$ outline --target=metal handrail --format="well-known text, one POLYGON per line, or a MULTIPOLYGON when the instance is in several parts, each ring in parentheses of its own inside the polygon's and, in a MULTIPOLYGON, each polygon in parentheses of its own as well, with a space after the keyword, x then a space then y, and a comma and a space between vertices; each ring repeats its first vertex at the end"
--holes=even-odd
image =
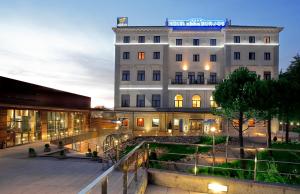
POLYGON ((128 157, 134 156, 132 155, 146 143, 144 141, 139 144, 132 150, 121 159, 118 161, 112 166, 108 169, 102 174, 100 175, 84 188, 77 194, 85 194, 90 192, 91 190, 105 179, 107 178, 109 174, 110 174, 118 167, 122 164, 130 158, 128 157))

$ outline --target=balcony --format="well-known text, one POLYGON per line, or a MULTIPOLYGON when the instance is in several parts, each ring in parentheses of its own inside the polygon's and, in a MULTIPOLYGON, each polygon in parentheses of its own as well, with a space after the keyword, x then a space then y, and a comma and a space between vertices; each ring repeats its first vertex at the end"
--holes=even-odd
POLYGON ((202 80, 189 80, 189 84, 192 85, 192 84, 196 84, 200 85, 205 84, 204 79, 202 80))
POLYGON ((218 84, 222 81, 219 79, 207 79, 207 84, 209 85, 213 85, 218 84))
POLYGON ((171 79, 171 84, 175 84, 178 85, 179 84, 180 85, 187 84, 187 79, 171 79))

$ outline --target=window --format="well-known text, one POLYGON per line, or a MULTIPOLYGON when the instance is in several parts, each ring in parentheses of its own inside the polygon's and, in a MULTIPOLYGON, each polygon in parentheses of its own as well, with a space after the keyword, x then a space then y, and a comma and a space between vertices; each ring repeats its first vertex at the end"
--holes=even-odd
POLYGON ((200 43, 199 39, 193 39, 193 44, 194 46, 198 46, 200 43))
POLYGON ((240 43, 240 36, 234 36, 234 43, 240 43))
POLYGON ((139 36, 138 39, 138 43, 145 43, 145 36, 139 36))
POLYGON ((217 60, 217 55, 213 54, 214 55, 210 55, 210 62, 216 62, 217 60))
POLYGON ((269 71, 264 71, 264 80, 271 80, 271 72, 269 71))
POLYGON ((234 52, 234 60, 240 60, 240 52, 234 52))
POLYGON ((153 59, 160 59, 160 52, 153 52, 153 59))
POLYGON ((212 84, 216 84, 217 82, 217 73, 210 73, 209 83, 212 84))
POLYGON ((137 99, 136 104, 137 107, 145 107, 145 95, 137 95, 137 99))
POLYGON ((270 36, 265 36, 264 39, 264 43, 270 43, 271 41, 270 36))
POLYGON ((182 45, 182 39, 176 39, 176 45, 182 45))
POLYGON ((130 59, 130 52, 123 52, 123 59, 130 59))
POLYGON ((122 94, 121 97, 121 107, 129 107, 130 105, 130 95, 126 94, 122 94))
POLYGON ((216 102, 214 100, 213 96, 210 96, 210 106, 211 108, 215 108, 218 107, 216 102))
POLYGON ((160 100, 161 102, 161 96, 158 94, 153 94, 152 97, 152 107, 160 107, 161 105, 160 100))
POLYGON ((153 42, 156 43, 160 43, 160 36, 154 36, 153 42))
POLYGON ((159 127, 159 119, 157 118, 153 118, 152 121, 152 127, 159 127))
POLYGON ((193 61, 196 62, 200 61, 200 55, 198 54, 194 54, 193 57, 193 61))
POLYGON ((130 36, 124 36, 123 39, 123 43, 130 43, 130 36))
POLYGON ((176 54, 176 61, 182 61, 182 54, 176 54))
POLYGON ((137 126, 140 127, 144 127, 144 118, 137 118, 137 126))
POLYGON ((191 84, 195 83, 195 72, 188 72, 188 76, 189 84, 191 84))
POLYGON ((255 43, 255 36, 249 36, 249 43, 255 43))
POLYGON ((145 81, 145 71, 143 70, 139 70, 137 74, 137 81, 145 81))
POLYGON ((175 84, 182 84, 183 83, 182 76, 182 72, 176 72, 175 75, 175 84))
POLYGON ((122 81, 130 81, 130 71, 126 70, 122 71, 122 81))
POLYGON ((217 40, 215 39, 210 39, 210 46, 216 46, 217 42, 217 40))
POLYGON ((154 70, 153 73, 153 81, 160 81, 160 70, 154 70))
POLYGON ((249 60, 255 60, 255 52, 249 52, 249 60))
POLYGON ((183 99, 182 95, 178 95, 180 94, 176 95, 174 101, 176 109, 177 108, 184 106, 183 105, 183 99))
POLYGON ((144 60, 145 58, 145 52, 138 52, 138 60, 144 60))
POLYGON ((201 102, 201 97, 198 95, 194 95, 192 98, 192 107, 195 108, 200 108, 201 102))
POLYGON ((264 60, 271 60, 271 56, 270 52, 265 52, 264 55, 264 60))
POLYGON ((204 72, 198 72, 197 77, 197 83, 200 84, 204 84, 204 72))

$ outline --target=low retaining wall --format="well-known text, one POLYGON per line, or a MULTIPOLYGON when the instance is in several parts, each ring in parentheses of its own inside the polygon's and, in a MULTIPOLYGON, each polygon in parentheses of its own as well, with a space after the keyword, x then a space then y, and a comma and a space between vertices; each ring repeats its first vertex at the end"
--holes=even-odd
POLYGON ((162 186, 169 187, 179 188, 185 190, 204 193, 209 193, 208 188, 208 183, 216 183, 228 186, 228 194, 241 194, 239 193, 248 194, 300 194, 300 187, 296 186, 289 186, 281 184, 274 184, 260 183, 252 181, 234 179, 208 176, 195 176, 182 173, 172 172, 153 169, 148 169, 148 175, 149 183, 162 186))

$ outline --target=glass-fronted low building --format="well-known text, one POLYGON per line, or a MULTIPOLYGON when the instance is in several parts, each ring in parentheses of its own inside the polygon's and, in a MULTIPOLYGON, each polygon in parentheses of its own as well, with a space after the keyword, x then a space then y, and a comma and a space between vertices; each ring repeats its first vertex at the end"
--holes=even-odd
POLYGON ((8 147, 40 140, 46 140, 46 141, 71 135, 75 135, 89 130, 90 116, 90 105, 91 101, 90 97, 83 96, 49 88, 3 77, 0 77, 0 147, 8 147))

